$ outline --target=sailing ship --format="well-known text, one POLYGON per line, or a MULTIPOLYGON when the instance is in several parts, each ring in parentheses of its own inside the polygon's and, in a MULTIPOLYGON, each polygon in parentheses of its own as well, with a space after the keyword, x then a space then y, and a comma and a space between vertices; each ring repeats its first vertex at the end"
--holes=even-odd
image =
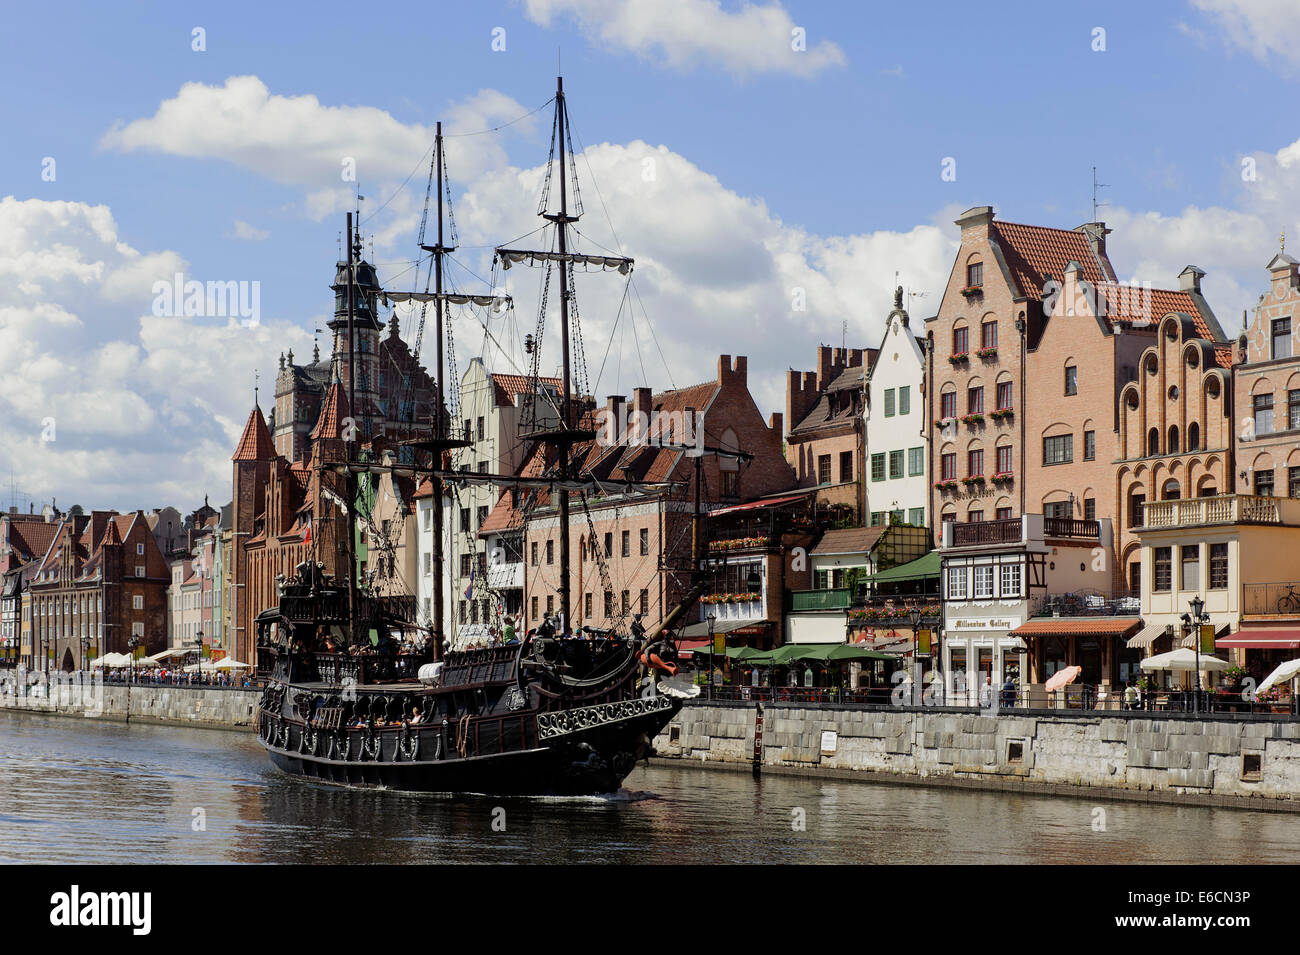
MULTIPOLYGON (((505 296, 468 294, 444 288, 444 260, 455 248, 444 232, 444 155, 441 122, 437 127, 419 247, 430 255, 431 290, 384 294, 391 301, 420 303, 420 342, 425 308, 432 304, 437 337, 432 437, 408 441, 410 463, 360 461, 352 443, 342 458, 315 462, 346 487, 346 571, 330 575, 321 561, 305 560, 279 586, 279 603, 257 615, 258 669, 268 674, 257 717, 258 737, 276 766, 289 773, 332 783, 410 790, 515 795, 576 795, 615 792, 640 759, 650 755, 654 738, 698 689, 676 673, 674 631, 703 592, 699 493, 693 519, 691 581, 683 598, 648 632, 637 615, 614 629, 570 634, 570 535, 560 533, 558 612, 513 644, 452 650, 444 633, 444 493, 457 486, 481 482, 546 496, 558 506, 560 528, 569 528, 571 496, 595 489, 572 468, 573 447, 596 437, 575 393, 571 350, 575 264, 631 272, 633 259, 575 251, 569 233, 581 214, 580 203, 571 208, 569 178, 578 187, 562 77, 557 81, 551 147, 539 210, 554 241, 536 250, 497 247, 495 257, 506 269, 519 262, 546 268, 540 319, 544 321, 551 269, 559 271, 562 383, 551 415, 534 415, 528 439, 546 448, 551 467, 538 476, 494 475, 450 468, 452 453, 471 443, 450 433, 444 383, 444 310, 453 302, 500 308, 505 296), (411 601, 381 595, 375 586, 362 586, 355 558, 358 477, 387 472, 433 483, 433 611, 425 625, 413 620, 411 601), (424 244, 429 199, 436 193, 437 242, 424 244), (402 641, 421 647, 417 652, 396 653, 402 641)), ((354 267, 361 247, 348 214, 347 288, 348 338, 352 338, 354 267)), ((527 344, 537 380, 541 335, 527 344)), ((633 490, 637 483, 606 481, 598 488, 633 490)))

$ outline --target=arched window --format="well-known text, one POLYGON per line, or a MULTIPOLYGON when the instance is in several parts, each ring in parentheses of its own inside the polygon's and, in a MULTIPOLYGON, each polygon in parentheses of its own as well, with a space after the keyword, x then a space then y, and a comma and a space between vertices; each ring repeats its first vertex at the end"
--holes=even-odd
POLYGON ((1177 500, 1181 498, 1181 489, 1178 481, 1174 480, 1170 480, 1165 482, 1162 489, 1162 500, 1177 500))
POLYGON ((1154 456, 1160 454, 1160 434, 1158 428, 1152 427, 1148 434, 1148 445, 1147 452, 1148 456, 1154 456))
POLYGON ((1171 454, 1179 453, 1179 432, 1176 424, 1169 427, 1167 447, 1167 452, 1171 454))
POLYGON ((1198 423, 1193 422, 1188 425, 1187 434, 1187 451, 1193 451, 1200 450, 1199 443, 1199 428, 1198 423))

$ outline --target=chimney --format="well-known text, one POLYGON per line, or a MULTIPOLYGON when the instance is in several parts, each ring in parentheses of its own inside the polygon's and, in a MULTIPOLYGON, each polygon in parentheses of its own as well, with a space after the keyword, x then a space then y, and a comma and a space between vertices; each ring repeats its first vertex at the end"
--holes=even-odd
POLYGON ((788 370, 785 420, 793 427, 797 426, 810 411, 817 397, 816 384, 816 374, 812 372, 803 372, 788 370))
POLYGON ((639 387, 634 390, 632 405, 632 417, 629 421, 628 430, 633 433, 637 442, 643 442, 650 433, 649 427, 652 404, 652 390, 647 387, 639 387))
POLYGON ((833 353, 831 346, 818 346, 816 388, 819 392, 825 389, 832 379, 833 353))
POLYGON ((717 381, 719 384, 723 383, 730 371, 731 365, 731 356, 726 354, 719 355, 717 381))
POLYGON ((1077 261, 1071 260, 1064 269, 1061 303, 1063 307, 1063 315, 1081 315, 1091 311, 1091 307, 1084 311, 1084 304, 1080 300, 1083 294, 1079 283, 1086 281, 1083 268, 1077 261))
POLYGON ((1102 259, 1106 258, 1106 235, 1114 231, 1107 228, 1104 222, 1094 222, 1081 225, 1075 231, 1084 233, 1095 255, 1102 259))
POLYGON ((847 367, 855 367, 863 364, 863 350, 859 348, 849 349, 847 367))
POLYGON ((784 436, 784 419, 781 412, 771 412, 769 419, 769 428, 772 432, 780 441, 784 436))
POLYGON ((598 439, 612 443, 621 443, 624 437, 623 431, 622 410, 626 400, 624 395, 608 395, 605 413, 605 419, 598 434, 598 439))
POLYGON ((1207 273, 1198 267, 1189 264, 1179 275, 1180 287, 1181 291, 1200 294, 1201 290, 1201 278, 1207 273))
POLYGON ((733 359, 732 372, 732 377, 738 380, 738 384, 745 387, 747 383, 747 357, 738 355, 733 359))
POLYGON ((969 209, 954 221, 960 227, 962 234, 962 241, 966 240, 968 232, 972 237, 988 239, 994 214, 992 206, 977 206, 969 209))

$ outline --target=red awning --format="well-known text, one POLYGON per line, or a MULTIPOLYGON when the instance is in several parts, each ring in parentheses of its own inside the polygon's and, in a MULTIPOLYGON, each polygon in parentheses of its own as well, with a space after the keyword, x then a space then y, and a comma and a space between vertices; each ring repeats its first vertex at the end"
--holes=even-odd
POLYGON ((685 639, 677 641, 677 648, 681 651, 692 651, 698 649, 709 647, 711 641, 706 638, 704 639, 685 639))
POLYGON ((804 499, 808 496, 808 492, 774 498, 758 500, 742 504, 730 506, 714 510, 708 512, 707 516, 711 518, 724 515, 769 507, 794 501, 804 499))
POLYGON ((1228 636, 1216 640, 1215 647, 1261 649, 1295 649, 1300 648, 1300 628, 1254 628, 1240 630, 1228 636))

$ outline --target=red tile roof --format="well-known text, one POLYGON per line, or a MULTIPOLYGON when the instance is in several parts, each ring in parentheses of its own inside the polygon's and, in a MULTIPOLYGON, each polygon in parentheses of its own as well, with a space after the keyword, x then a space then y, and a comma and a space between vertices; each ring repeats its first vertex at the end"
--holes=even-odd
POLYGON ((1087 636, 1108 636, 1127 637, 1138 630, 1141 618, 1135 617, 1114 618, 1098 617, 1077 617, 1070 618, 1035 619, 1031 620, 1012 631, 1012 635, 1023 636, 1056 635, 1087 636))
POLYGON ((348 399, 341 382, 335 381, 330 386, 323 401, 318 420, 310 435, 313 440, 324 438, 343 439, 342 424, 343 419, 350 417, 348 399))
MULTIPOLYGON (((492 378, 495 388, 495 402, 499 405, 511 405, 517 395, 529 393, 531 389, 529 377, 520 375, 504 374, 492 374, 492 378)), ((558 393, 562 394, 562 383, 560 378, 538 378, 539 383, 552 385, 558 393)))
POLYGON ((1051 275, 1058 283, 1063 281, 1066 266, 1072 261, 1077 261, 1083 269, 1085 278, 1092 283, 1115 282, 1115 276, 1108 260, 1099 258, 1093 251, 1087 237, 1083 232, 999 221, 995 219, 991 224, 1013 278, 1022 293, 1032 300, 1041 300, 1045 277, 1051 275))
POLYGON ((250 414, 236 451, 232 457, 232 461, 259 461, 270 460, 275 457, 274 446, 260 407, 255 407, 250 414))
POLYGON ((1116 321, 1139 326, 1157 323, 1165 316, 1171 313, 1185 314, 1191 319, 1199 337, 1212 342, 1217 340, 1215 331, 1211 329, 1197 306, 1196 300, 1189 292, 1170 289, 1152 289, 1107 282, 1097 285, 1099 301, 1104 299, 1108 320, 1113 328, 1116 321))

